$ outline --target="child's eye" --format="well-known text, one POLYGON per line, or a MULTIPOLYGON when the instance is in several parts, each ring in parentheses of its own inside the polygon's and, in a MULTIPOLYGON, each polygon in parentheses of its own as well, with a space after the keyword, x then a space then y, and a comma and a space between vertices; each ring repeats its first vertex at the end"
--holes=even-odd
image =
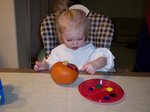
POLYGON ((79 38, 81 39, 77 39, 79 40, 83 40, 83 38, 79 38))
POLYGON ((66 41, 69 41, 67 42, 73 41, 71 39, 66 41))

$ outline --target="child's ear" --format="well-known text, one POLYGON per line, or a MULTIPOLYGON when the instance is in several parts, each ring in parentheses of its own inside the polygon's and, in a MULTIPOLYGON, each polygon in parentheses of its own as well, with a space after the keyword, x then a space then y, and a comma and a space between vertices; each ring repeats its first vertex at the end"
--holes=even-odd
POLYGON ((60 43, 64 43, 64 41, 62 37, 60 37, 59 40, 60 43))
POLYGON ((64 40, 62 38, 61 42, 64 43, 64 40))

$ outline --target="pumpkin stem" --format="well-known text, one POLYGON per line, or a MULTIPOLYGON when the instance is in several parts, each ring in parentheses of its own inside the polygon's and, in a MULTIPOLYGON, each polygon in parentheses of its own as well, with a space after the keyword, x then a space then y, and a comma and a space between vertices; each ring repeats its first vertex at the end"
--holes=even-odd
POLYGON ((64 61, 63 64, 67 66, 69 64, 68 61, 64 61))

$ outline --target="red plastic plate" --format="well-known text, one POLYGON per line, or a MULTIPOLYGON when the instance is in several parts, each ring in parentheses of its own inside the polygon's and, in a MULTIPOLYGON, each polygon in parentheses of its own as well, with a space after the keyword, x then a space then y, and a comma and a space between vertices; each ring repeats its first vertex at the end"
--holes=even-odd
POLYGON ((119 85, 112 81, 103 79, 89 79, 91 80, 87 80, 81 83, 78 87, 80 94, 84 96, 84 97, 88 99, 96 102, 107 103, 111 103, 115 102, 119 100, 124 96, 124 92, 122 88, 119 85))

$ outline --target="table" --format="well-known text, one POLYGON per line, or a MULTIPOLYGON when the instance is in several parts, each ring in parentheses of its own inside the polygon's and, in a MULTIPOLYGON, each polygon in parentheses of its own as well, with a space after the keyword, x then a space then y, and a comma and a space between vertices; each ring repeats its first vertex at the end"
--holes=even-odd
POLYGON ((78 78, 73 84, 69 85, 57 85, 51 78, 48 72, 44 73, 37 73, 30 70, 29 71, 23 70, 20 72, 14 70, 10 70, 6 71, 4 68, 4 70, 0 70, 0 76, 4 87, 6 103, 5 104, 0 106, 0 112, 149 112, 150 108, 149 109, 150 103, 150 74, 148 73, 135 73, 131 72, 121 73, 123 72, 117 73, 98 73, 94 75, 88 75, 85 73, 80 73, 79 77, 78 78), (78 91, 78 85, 82 82, 88 79, 92 79, 93 78, 101 78, 113 81, 120 85, 124 90, 125 92, 125 96, 123 99, 116 103, 108 104, 104 104, 93 102, 83 97, 78 91))

